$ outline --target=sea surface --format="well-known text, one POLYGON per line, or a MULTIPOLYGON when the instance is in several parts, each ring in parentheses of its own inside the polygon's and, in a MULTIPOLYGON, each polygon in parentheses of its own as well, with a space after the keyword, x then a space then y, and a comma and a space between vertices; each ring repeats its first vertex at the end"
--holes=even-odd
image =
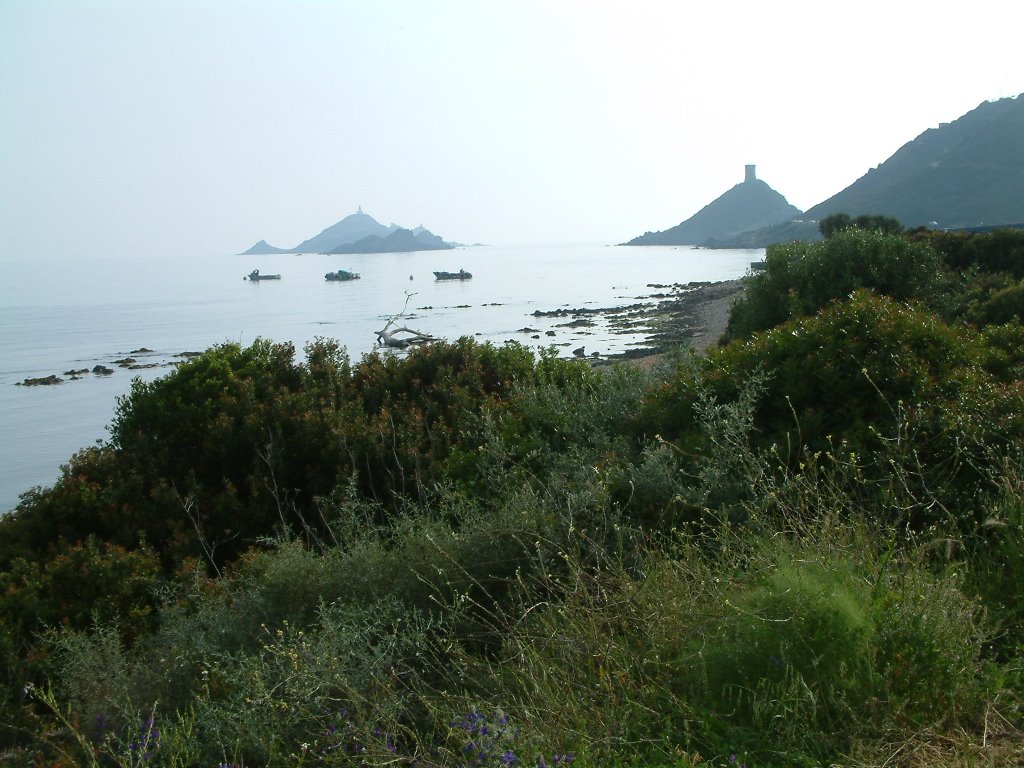
POLYGON ((389 317, 406 311, 399 323, 439 338, 470 336, 499 345, 511 339, 532 347, 555 345, 563 356, 584 345, 587 353, 617 354, 644 343, 644 337, 618 333, 597 318, 596 327, 562 328, 567 319, 535 317, 531 313, 566 308, 602 308, 654 302, 652 286, 738 278, 763 256, 763 250, 708 250, 688 247, 540 246, 505 247, 474 246, 449 251, 335 256, 319 254, 202 257, 183 253, 173 260, 92 258, 73 253, 58 261, 0 261, 0 514, 15 508, 20 495, 34 486, 53 484, 62 466, 76 451, 107 439, 118 398, 128 393, 133 376, 147 381, 169 373, 181 355, 228 341, 246 345, 258 338, 294 342, 299 360, 305 343, 318 337, 337 338, 355 361, 374 348, 376 334, 389 317), (360 281, 326 282, 324 273, 342 268, 361 274, 360 281), (434 281, 433 270, 472 272, 469 281, 434 281), (64 372, 92 368, 99 364, 115 369, 112 375, 83 374, 75 381, 64 372), (17 386, 20 381, 54 375, 66 380, 54 386, 17 386), (281 280, 254 282, 242 279, 253 269, 283 275, 281 280), (141 368, 129 369, 114 362, 131 356, 141 368))

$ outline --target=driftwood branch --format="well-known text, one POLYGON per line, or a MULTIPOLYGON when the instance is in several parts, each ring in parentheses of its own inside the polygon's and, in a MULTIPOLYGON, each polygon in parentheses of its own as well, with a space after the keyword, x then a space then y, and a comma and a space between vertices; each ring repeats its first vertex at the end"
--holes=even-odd
POLYGON ((435 338, 419 331, 405 326, 393 327, 398 319, 404 317, 410 299, 415 293, 405 292, 406 299, 405 304, 401 312, 388 318, 384 328, 376 332, 377 343, 390 348, 404 349, 411 345, 420 344, 435 340, 435 338), (397 336, 402 333, 409 336, 397 336))

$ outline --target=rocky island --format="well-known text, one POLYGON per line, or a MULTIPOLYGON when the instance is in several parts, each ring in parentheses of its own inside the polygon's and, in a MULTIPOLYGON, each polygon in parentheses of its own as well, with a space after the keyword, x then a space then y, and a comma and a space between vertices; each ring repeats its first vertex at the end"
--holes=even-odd
POLYGON ((421 226, 412 229, 404 228, 396 224, 384 225, 360 209, 323 230, 316 235, 303 241, 293 248, 279 248, 268 244, 262 239, 241 255, 264 255, 298 253, 332 253, 337 254, 406 252, 449 249, 456 247, 456 243, 450 243, 421 226))

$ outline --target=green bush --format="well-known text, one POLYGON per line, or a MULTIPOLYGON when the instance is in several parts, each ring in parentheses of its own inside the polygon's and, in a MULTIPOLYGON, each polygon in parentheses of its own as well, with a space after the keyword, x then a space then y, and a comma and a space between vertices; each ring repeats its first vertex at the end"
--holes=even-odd
POLYGON ((940 286, 941 259, 935 251, 925 244, 912 242, 902 236, 854 228, 840 231, 820 243, 794 242, 769 246, 766 255, 764 271, 751 277, 744 293, 732 306, 727 334, 733 338, 746 338, 755 332, 771 328, 789 319, 813 314, 833 301, 845 298, 858 289, 870 289, 900 301, 914 299, 929 301, 937 296, 940 286))
POLYGON ((976 270, 982 273, 1008 273, 1018 280, 1024 277, 1024 229, 999 228, 991 232, 976 233, 959 231, 943 232, 920 228, 908 233, 908 237, 915 241, 929 244, 942 255, 943 261, 952 269, 958 271, 976 270))
POLYGON ((42 636, 47 630, 60 629, 83 631, 97 625, 116 625, 118 642, 133 644, 146 638, 157 626, 158 591, 163 583, 157 558, 144 547, 128 550, 90 537, 83 542, 55 547, 48 559, 41 562, 17 558, 0 573, 0 663, 4 670, 0 692, 0 738, 18 740, 17 731, 28 726, 23 708, 26 703, 25 685, 43 682, 48 656, 42 636))
POLYGON ((819 223, 819 231, 823 237, 828 238, 841 231, 853 228, 878 231, 889 234, 900 234, 903 230, 901 222, 893 217, 881 215, 860 215, 854 218, 845 213, 837 213, 822 218, 819 223))
POLYGON ((54 488, 29 492, 14 513, 0 523, 0 563, 41 553, 61 539, 72 542, 93 535, 128 547, 143 539, 159 551, 168 570, 188 556, 200 556, 216 570, 265 538, 294 531, 313 543, 326 536, 321 502, 342 495, 354 477, 359 493, 374 501, 382 523, 410 498, 422 500, 437 483, 476 478, 474 456, 481 444, 480 419, 488 410, 500 410, 519 385, 576 386, 592 374, 585 366, 547 356, 538 361, 520 344, 496 347, 465 340, 427 345, 402 358, 372 354, 354 367, 337 343, 321 340, 306 347, 306 364, 296 363, 292 346, 258 340, 248 348, 224 343, 189 361, 167 376, 150 382, 134 381, 131 393, 119 401, 110 444, 75 456, 54 488))
POLYGON ((995 290, 989 295, 967 307, 964 316, 967 321, 977 326, 983 326, 1013 323, 1020 324, 1024 317, 1024 278, 1005 287, 995 290))
POLYGON ((987 515, 973 536, 968 539, 966 559, 969 566, 966 570, 965 588, 978 595, 985 605, 993 631, 992 641, 997 657, 1019 667, 1019 660, 1024 657, 1024 491, 1018 459, 1007 461, 998 474, 999 488, 989 499, 985 506, 987 515))
POLYGON ((870 738, 908 723, 933 724, 970 720, 982 710, 986 691, 983 658, 984 635, 976 606, 959 591, 956 577, 935 577, 916 564, 863 558, 865 549, 850 551, 808 543, 793 545, 775 540, 764 550, 751 552, 747 568, 720 595, 726 607, 719 622, 702 635, 697 667, 707 704, 736 740, 745 739, 750 750, 774 755, 780 761, 806 755, 815 763, 846 751, 857 738, 870 738))
POLYGON ((965 507, 958 513, 969 528, 977 513, 967 501, 986 485, 991 458, 1019 442, 1024 434, 1024 390, 1020 382, 1004 383, 981 369, 988 353, 983 336, 946 326, 933 315, 866 292, 857 292, 847 301, 836 303, 814 318, 797 319, 745 342, 714 350, 698 370, 682 369, 649 399, 635 429, 641 434, 663 436, 696 457, 709 448, 699 426, 699 398, 709 396, 717 403, 738 403, 746 381, 767 371, 767 382, 753 409, 754 447, 775 451, 790 467, 797 467, 810 453, 831 451, 839 445, 861 457, 870 483, 891 475, 890 462, 897 462, 920 494, 941 502, 905 521, 917 527, 947 518, 941 503, 965 507))
MULTIPOLYGON (((72 715, 87 738, 64 743, 63 751, 75 750, 86 764, 150 765, 239 765, 312 764, 349 765, 351 760, 393 759, 404 734, 398 716, 404 700, 404 678, 411 674, 409 662, 430 654, 429 624, 385 599, 361 606, 322 604, 315 622, 301 629, 286 623, 276 628, 263 627, 256 635, 257 647, 245 653, 207 653, 199 660, 188 705, 174 712, 151 685, 159 676, 123 654, 107 633, 62 636, 57 643, 62 699, 70 703, 72 715), (139 762, 143 740, 147 757, 139 762)), ((180 658, 169 656, 162 665, 180 664, 180 658)))

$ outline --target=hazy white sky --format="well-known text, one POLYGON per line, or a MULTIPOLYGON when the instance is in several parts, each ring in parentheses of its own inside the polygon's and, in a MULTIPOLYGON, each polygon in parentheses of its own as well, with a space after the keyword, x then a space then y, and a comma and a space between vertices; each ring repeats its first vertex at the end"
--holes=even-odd
POLYGON ((982 102, 1024 92, 1020 43, 1024 5, 1004 0, 855 2, 628 0, 320 0, 0 0, 0 259, 237 253, 260 239, 288 248, 361 207, 383 223, 422 224, 449 240, 492 243, 617 242, 677 224, 741 180, 745 163, 756 163, 759 176, 803 210, 839 191, 929 127, 957 118, 982 102))

